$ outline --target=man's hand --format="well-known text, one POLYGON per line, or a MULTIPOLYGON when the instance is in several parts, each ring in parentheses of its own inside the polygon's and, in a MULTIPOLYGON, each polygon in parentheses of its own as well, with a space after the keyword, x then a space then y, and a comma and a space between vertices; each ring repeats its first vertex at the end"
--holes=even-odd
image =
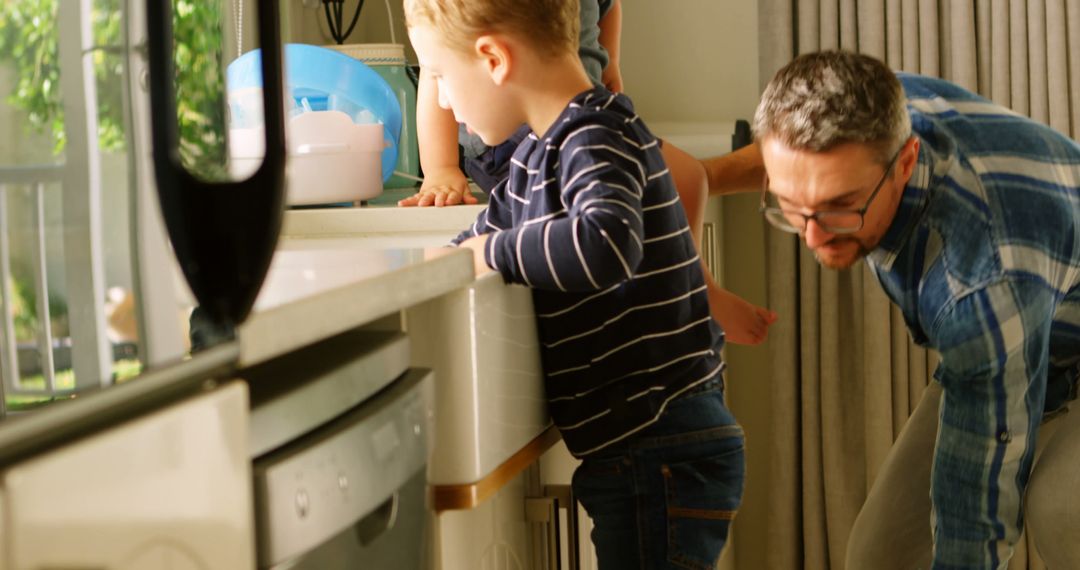
POLYGON ((398 205, 404 207, 418 206, 422 207, 431 206, 441 207, 462 204, 474 204, 478 202, 477 198, 471 195, 466 177, 458 168, 452 167, 434 171, 425 175, 425 179, 417 194, 399 201, 398 205))
POLYGON ((459 244, 459 247, 471 249, 474 255, 474 272, 476 277, 479 277, 494 270, 487 265, 485 258, 485 249, 487 241, 491 234, 482 234, 467 239, 459 244))

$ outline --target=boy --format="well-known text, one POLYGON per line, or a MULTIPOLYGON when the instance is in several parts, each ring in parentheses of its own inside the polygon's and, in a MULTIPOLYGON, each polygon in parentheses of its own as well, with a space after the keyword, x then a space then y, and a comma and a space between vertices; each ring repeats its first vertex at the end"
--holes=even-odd
MULTIPOLYGON (((527 126, 519 129, 496 147, 487 146, 473 133, 468 133, 455 121, 452 113, 439 107, 437 91, 427 73, 421 73, 418 86, 417 113, 420 160, 425 176, 418 193, 398 202, 399 206, 448 206, 461 203, 474 204, 478 201, 470 192, 464 169, 483 191, 488 192, 509 173, 509 157, 529 131, 527 126), (459 140, 464 150, 460 169, 458 147, 459 140)), ((579 4, 578 54, 593 85, 603 85, 613 92, 622 92, 622 80, 619 65, 621 26, 621 4, 619 0, 582 0, 579 4)), ((716 284, 706 268, 705 276, 713 316, 723 328, 726 342, 754 345, 765 341, 770 325, 778 318, 774 312, 752 304, 716 284)), ((662 143, 661 150, 676 186, 698 251, 701 243, 708 192, 706 174, 701 164, 690 155, 669 143, 662 143)))
MULTIPOLYGON (((420 73, 417 92, 417 136, 424 179, 417 193, 398 202, 402 206, 452 206, 460 203, 475 204, 479 201, 469 191, 469 177, 486 193, 509 174, 509 159, 517 145, 529 132, 527 127, 518 130, 509 138, 495 147, 485 145, 475 133, 469 133, 455 121, 452 113, 439 107, 437 90, 427 73, 420 73)), ((582 0, 579 5, 579 24, 578 54, 593 85, 604 85, 614 93, 622 90, 622 81, 619 69, 619 41, 621 26, 621 7, 618 0, 582 0)))
POLYGON ((497 269, 506 280, 532 287, 551 414, 571 453, 583 460, 572 480, 574 492, 595 523, 593 538, 600 568, 712 568, 719 556, 741 497, 744 468, 742 432, 722 400, 722 333, 710 317, 705 282, 686 219, 656 141, 634 113, 629 99, 592 85, 577 54, 578 0, 405 0, 410 37, 423 70, 436 81, 440 103, 488 145, 498 145, 524 123, 533 130, 513 153, 509 177, 491 193, 489 206, 456 242, 473 250, 477 274, 497 269))

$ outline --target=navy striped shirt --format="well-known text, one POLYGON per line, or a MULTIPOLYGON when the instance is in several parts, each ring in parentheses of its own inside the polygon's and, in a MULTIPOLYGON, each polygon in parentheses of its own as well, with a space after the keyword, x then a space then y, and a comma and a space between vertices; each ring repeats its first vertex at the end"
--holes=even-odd
POLYGON ((629 99, 598 87, 576 96, 542 138, 533 133, 514 151, 508 178, 493 189, 488 206, 456 242, 481 233, 491 233, 485 260, 508 281, 532 287, 551 415, 571 452, 580 457, 627 438, 656 420, 672 398, 722 373, 722 332, 710 316, 704 279, 688 224, 657 141, 635 113, 629 99))
MULTIPOLYGON (((944 389, 932 478, 935 546, 933 568, 966 569, 997 568, 1010 558, 1022 528, 1022 501, 1034 458, 1036 437, 1045 412, 1055 411, 1075 395, 1080 349, 1080 145, 1057 132, 945 81, 898 73, 908 99, 914 134, 921 140, 920 154, 891 227, 867 260, 892 300, 900 307, 915 342, 938 349, 942 359, 934 375, 944 389)), ((1061 493, 1077 492, 1063 487, 1061 493)))

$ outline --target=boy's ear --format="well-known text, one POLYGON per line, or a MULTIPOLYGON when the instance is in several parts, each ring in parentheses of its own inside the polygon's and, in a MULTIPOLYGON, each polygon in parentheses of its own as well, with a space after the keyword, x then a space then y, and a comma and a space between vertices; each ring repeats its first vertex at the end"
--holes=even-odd
POLYGON ((508 77, 512 66, 512 59, 510 47, 505 40, 495 35, 484 35, 477 38, 474 45, 476 55, 481 59, 493 82, 497 85, 502 85, 508 77))

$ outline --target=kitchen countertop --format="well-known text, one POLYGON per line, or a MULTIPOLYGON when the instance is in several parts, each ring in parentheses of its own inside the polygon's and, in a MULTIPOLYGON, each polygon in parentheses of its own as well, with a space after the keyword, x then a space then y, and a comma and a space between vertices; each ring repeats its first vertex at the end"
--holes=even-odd
POLYGON ((410 249, 376 249, 355 244, 322 243, 315 247, 297 247, 289 240, 284 240, 279 246, 252 313, 236 332, 240 347, 239 366, 248 367, 373 321, 385 316, 468 285, 474 280, 471 252, 448 248, 410 249))
POLYGON ((413 365, 436 370, 436 445, 427 472, 436 511, 472 508, 487 499, 559 439, 547 414, 535 327, 522 325, 533 322, 532 296, 526 288, 506 285, 495 275, 474 279, 471 252, 441 247, 473 222, 484 204, 438 208, 397 208, 396 201, 413 194, 416 189, 395 189, 360 207, 293 208, 286 212, 281 240, 252 315, 237 331, 241 367, 249 367, 403 310, 407 311, 413 365))
POLYGON ((414 194, 416 188, 389 189, 363 207, 347 207, 295 208, 286 211, 282 233, 283 239, 301 239, 370 238, 378 237, 395 238, 383 242, 401 247, 432 247, 442 245, 472 224, 481 210, 486 206, 486 195, 473 185, 473 194, 481 200, 481 204, 444 207, 404 208, 396 206, 397 201, 414 194))
MULTIPOLYGON (((398 201, 413 195, 418 191, 419 187, 413 187, 386 189, 378 196, 367 202, 367 207, 392 207, 396 209, 398 201)), ((487 196, 476 184, 470 182, 469 187, 473 196, 477 197, 481 205, 486 204, 487 196)))
MULTIPOLYGON (((468 285, 474 281, 471 255, 467 252, 441 247, 473 222, 484 204, 438 208, 399 208, 396 201, 414 194, 417 188, 388 189, 364 206, 336 206, 289 208, 285 214, 281 239, 251 316, 238 329, 241 367, 256 364, 468 285)), ((486 196, 474 186, 473 193, 486 202, 486 196)))

